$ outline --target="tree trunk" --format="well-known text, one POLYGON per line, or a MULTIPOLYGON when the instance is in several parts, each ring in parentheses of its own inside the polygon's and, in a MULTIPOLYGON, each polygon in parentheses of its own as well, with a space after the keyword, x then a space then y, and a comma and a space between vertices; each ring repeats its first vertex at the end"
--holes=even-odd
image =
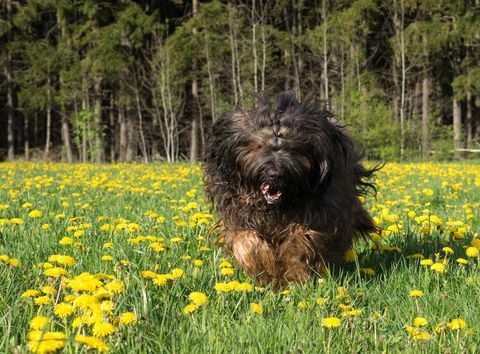
POLYGON ((46 119, 46 135, 44 152, 43 156, 43 160, 48 160, 50 144, 51 128, 51 117, 52 111, 51 104, 50 77, 48 77, 47 84, 47 98, 46 119))
MULTIPOLYGON (((194 112, 192 116, 191 126, 190 149, 190 161, 198 161, 198 121, 197 112, 194 112)), ((199 102, 198 93, 198 85, 196 72, 197 70, 197 64, 195 59, 193 65, 192 94, 195 103, 199 102)), ((192 17, 195 17, 198 11, 198 0, 192 0, 192 17)), ((193 26, 192 32, 195 38, 197 33, 197 28, 193 26)))
POLYGON ((466 147, 467 149, 471 149, 473 145, 473 132, 472 101, 472 95, 470 91, 468 91, 466 101, 467 99, 466 105, 467 103, 466 119, 465 123, 466 135, 466 147))
POLYGON ((29 161, 30 154, 29 151, 30 147, 29 134, 29 118, 27 114, 28 113, 24 113, 24 159, 27 161, 29 161))
POLYGON ((258 90, 258 77, 257 79, 258 63, 257 53, 256 42, 256 28, 255 7, 255 0, 252 0, 251 20, 252 22, 252 45, 253 55, 254 67, 253 71, 254 81, 254 89, 256 93, 258 90))
POLYGON ((430 86, 430 81, 429 77, 425 74, 422 85, 422 132, 421 137, 422 157, 426 159, 429 155, 429 128, 430 110, 429 106, 430 86))
POLYGON ((68 122, 66 118, 66 113, 64 108, 62 106, 61 113, 61 124, 62 138, 66 155, 68 164, 73 162, 72 150, 71 147, 71 143, 69 127, 68 122))
POLYGON ((109 119, 110 129, 109 128, 110 133, 109 135, 110 139, 109 138, 110 152, 110 162, 114 163, 115 161, 116 145, 116 139, 115 118, 115 104, 114 95, 113 91, 110 95, 109 119))
POLYGON ((126 121, 123 107, 120 106, 118 111, 119 131, 119 161, 122 162, 126 162, 127 140, 127 123, 126 121))
POLYGON ((101 79, 96 77, 94 85, 94 127, 95 133, 94 150, 95 162, 100 164, 103 160, 103 144, 102 113, 102 108, 101 85, 101 79))
POLYGON ((460 104, 456 98, 453 98, 453 143, 455 151, 454 152, 454 158, 459 161, 462 157, 462 156, 461 152, 456 149, 462 149, 461 130, 461 108, 460 104))
POLYGON ((329 107, 329 92, 328 69, 328 61, 327 38, 327 21, 326 4, 326 0, 322 0, 322 14, 323 30, 324 28, 323 35, 323 43, 324 47, 323 54, 323 73, 325 96, 325 100, 327 104, 327 107, 329 107))
MULTIPOLYGON (((8 147, 7 157, 8 161, 13 161, 15 157, 14 140, 14 118, 13 95, 12 63, 11 53, 8 49, 6 52, 5 63, 6 91, 7 89, 7 105, 6 109, 7 113, 7 143, 8 147)), ((6 19, 7 23, 11 23, 11 17, 12 5, 11 0, 6 0, 6 19)), ((7 35, 7 43, 11 42, 11 30, 8 30, 7 35)))
POLYGON ((230 42, 231 58, 231 62, 232 86, 234 94, 234 105, 236 106, 237 105, 239 101, 237 89, 236 70, 236 61, 234 35, 234 21, 233 14, 234 8, 233 6, 229 6, 229 36, 230 42))
POLYGON ((131 118, 129 116, 127 119, 127 135, 126 156, 126 161, 129 162, 133 161, 135 157, 136 153, 135 128, 131 118))

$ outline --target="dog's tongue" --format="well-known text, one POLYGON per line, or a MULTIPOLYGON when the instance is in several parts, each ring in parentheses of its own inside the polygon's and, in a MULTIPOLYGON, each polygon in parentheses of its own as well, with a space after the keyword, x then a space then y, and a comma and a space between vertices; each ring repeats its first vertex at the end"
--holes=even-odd
POLYGON ((265 198, 267 202, 267 203, 271 204, 274 203, 281 197, 282 193, 279 189, 275 193, 271 193, 270 190, 270 185, 266 183, 263 183, 260 187, 260 189, 265 198))

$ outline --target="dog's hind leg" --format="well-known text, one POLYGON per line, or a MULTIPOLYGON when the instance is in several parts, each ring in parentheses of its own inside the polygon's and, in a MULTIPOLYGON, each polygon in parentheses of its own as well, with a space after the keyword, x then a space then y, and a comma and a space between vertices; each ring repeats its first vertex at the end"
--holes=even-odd
POLYGON ((263 285, 269 283, 272 278, 275 261, 274 253, 269 243, 260 237, 257 232, 252 231, 227 232, 225 234, 225 245, 227 249, 229 249, 240 266, 244 268, 249 275, 257 279, 263 285))

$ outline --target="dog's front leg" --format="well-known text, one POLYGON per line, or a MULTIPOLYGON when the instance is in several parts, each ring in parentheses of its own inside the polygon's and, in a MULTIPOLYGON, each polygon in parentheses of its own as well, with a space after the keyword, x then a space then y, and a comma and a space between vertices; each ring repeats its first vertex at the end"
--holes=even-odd
POLYGON ((278 282, 298 282, 303 283, 307 282, 312 274, 321 272, 324 265, 323 259, 324 245, 321 236, 318 232, 300 227, 290 229, 284 241, 280 246, 278 250, 278 255, 276 263, 277 272, 276 277, 278 282))
POLYGON ((272 278, 275 260, 274 253, 269 243, 260 237, 256 231, 249 230, 235 232, 229 231, 225 231, 225 245, 228 250, 230 250, 239 265, 244 268, 249 275, 258 279, 261 284, 266 284, 270 282, 272 278))

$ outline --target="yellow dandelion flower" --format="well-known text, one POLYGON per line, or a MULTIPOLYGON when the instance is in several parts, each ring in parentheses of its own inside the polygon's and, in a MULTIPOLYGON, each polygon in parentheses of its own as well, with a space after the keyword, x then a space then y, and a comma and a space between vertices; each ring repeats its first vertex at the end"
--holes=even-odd
POLYGON ((125 325, 134 324, 137 320, 135 314, 132 312, 125 312, 120 314, 119 323, 125 325))
POLYGON ((33 289, 29 289, 27 290, 21 294, 22 299, 23 298, 27 298, 34 297, 40 294, 40 291, 33 289))
POLYGON ((204 260, 196 259, 193 262, 194 266, 198 267, 202 266, 204 262, 202 261, 204 260))
POLYGON ((251 303, 250 306, 250 311, 257 314, 262 315, 263 313, 263 308, 261 304, 255 303, 251 303))
POLYGON ((357 255, 355 251, 352 249, 350 249, 346 251, 343 257, 346 262, 353 262, 357 259, 357 255))
POLYGON ((465 265, 469 263, 469 261, 463 258, 459 258, 455 261, 458 263, 462 265, 465 265))
POLYGON ((454 319, 448 323, 447 322, 447 326, 450 330, 454 330, 465 329, 467 326, 466 322, 462 319, 461 318, 458 318, 454 319))
POLYGON ((171 271, 172 278, 173 277, 175 279, 181 278, 185 275, 185 271, 183 269, 179 268, 176 268, 171 271))
POLYGON ((32 318, 30 322, 30 328, 33 330, 41 330, 49 324, 50 324, 51 320, 48 318, 44 316, 37 316, 33 318, 32 318))
POLYGON ((413 321, 413 325, 416 327, 420 327, 424 326, 428 324, 428 322, 425 318, 421 317, 416 317, 413 321))
POLYGON ((479 249, 475 247, 468 247, 465 251, 466 255, 471 258, 477 258, 479 254, 479 249))
POLYGON ((65 333, 59 332, 43 332, 37 330, 29 333, 28 338, 28 346, 29 350, 35 353, 47 353, 54 352, 64 347, 66 339, 65 333))
POLYGON ((119 280, 115 280, 105 285, 105 289, 110 292, 114 294, 119 294, 123 292, 124 290, 124 285, 123 281, 119 280))
POLYGON ((42 216, 44 214, 41 211, 37 210, 31 210, 33 211, 29 212, 28 216, 31 218, 38 218, 42 216))
POLYGON ((90 348, 98 350, 100 352, 105 352, 109 351, 109 347, 100 339, 96 337, 92 336, 76 335, 74 340, 78 343, 83 344, 90 348))
POLYGON ((207 295, 201 292, 191 292, 188 297, 192 302, 194 304, 198 306, 199 307, 208 303, 208 299, 207 295))
POLYGON ((454 252, 452 248, 447 246, 448 247, 444 247, 442 248, 443 252, 447 253, 448 254, 453 254, 454 252))
POLYGON ((424 292, 420 290, 414 289, 416 290, 411 290, 409 294, 410 297, 422 297, 424 294, 424 292))
POLYGON ((97 322, 93 325, 92 332, 95 336, 102 337, 110 335, 115 332, 115 328, 112 324, 103 322, 97 322))
POLYGON ((54 314, 59 317, 61 318, 65 318, 69 316, 73 313, 73 305, 63 302, 58 304, 54 307, 54 314))
POLYGON ((433 260, 429 259, 424 259, 420 261, 420 265, 427 266, 431 266, 433 264, 433 260))
POLYGON ((35 298, 34 303, 38 305, 42 305, 49 304, 51 302, 51 298, 50 297, 45 295, 46 296, 42 296, 35 298))
POLYGON ((189 304, 185 306, 183 311, 185 315, 187 315, 191 313, 192 313, 198 309, 198 306, 194 304, 189 304))
POLYGON ((335 317, 327 317, 322 320, 322 327, 327 328, 333 328, 338 327, 341 325, 341 321, 339 318, 335 317))
POLYGON ((232 268, 223 268, 220 270, 220 274, 227 276, 232 276, 234 273, 234 269, 232 268))
POLYGON ((445 271, 445 264, 437 262, 433 264, 432 264, 430 268, 432 270, 440 273, 444 273, 445 271))

